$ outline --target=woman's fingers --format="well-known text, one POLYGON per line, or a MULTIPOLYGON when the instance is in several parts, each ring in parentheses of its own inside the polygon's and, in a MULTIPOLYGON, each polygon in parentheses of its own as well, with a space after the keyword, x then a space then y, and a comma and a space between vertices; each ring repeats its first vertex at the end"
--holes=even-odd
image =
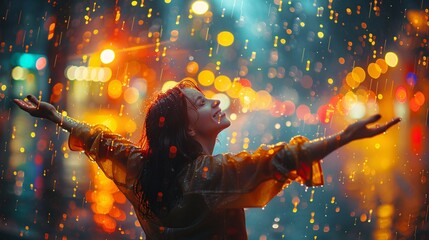
POLYGON ((382 127, 381 128, 383 129, 383 133, 385 131, 394 125, 400 122, 401 120, 400 118, 396 118, 392 120, 386 124, 382 127))
POLYGON ((39 100, 33 95, 28 95, 27 98, 29 101, 36 105, 38 105, 39 104, 39 100))
POLYGON ((32 103, 19 99, 14 99, 13 101, 22 109, 28 112, 29 111, 34 110, 32 109, 36 109, 36 105, 35 107, 32 103))
POLYGON ((371 129, 373 132, 373 136, 380 134, 386 131, 391 127, 400 122, 401 120, 400 118, 396 118, 394 119, 382 126, 376 127, 371 129))
POLYGON ((14 103, 16 104, 23 110, 30 114, 31 116, 36 117, 43 118, 47 118, 53 115, 56 111, 55 107, 51 104, 46 102, 40 101, 33 95, 27 95, 27 100, 19 99, 13 99, 14 103))
POLYGON ((28 106, 26 102, 20 99, 14 99, 14 101, 18 106, 22 108, 23 107, 27 107, 28 106))
POLYGON ((381 118, 381 115, 379 114, 375 114, 364 120, 363 121, 364 125, 365 125, 376 122, 377 121, 381 118))

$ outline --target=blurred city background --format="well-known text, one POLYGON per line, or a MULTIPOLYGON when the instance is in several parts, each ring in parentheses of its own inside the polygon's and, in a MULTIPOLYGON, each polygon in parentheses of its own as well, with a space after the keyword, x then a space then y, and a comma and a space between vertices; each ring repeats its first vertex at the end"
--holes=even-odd
POLYGON ((0 239, 146 239, 131 206, 115 186, 83 153, 71 152, 67 145, 68 133, 46 120, 33 118, 15 106, 11 100, 32 94, 55 105, 64 114, 92 124, 101 123, 135 142, 140 139, 145 103, 153 93, 167 89, 182 79, 195 80, 209 98, 219 98, 233 125, 221 133, 215 149, 216 153, 256 149, 260 144, 287 141, 295 135, 303 135, 311 139, 325 136, 341 130, 350 123, 381 112, 383 123, 397 116, 404 120, 383 135, 352 143, 326 157, 323 162, 325 186, 316 188, 306 188, 294 182, 262 209, 245 209, 249 239, 265 240, 270 239, 429 239, 428 204, 429 184, 429 162, 427 150, 429 79, 428 69, 429 1, 403 1, 275 0, 137 0, 109 1, 1 0, 0 12, 0 239))

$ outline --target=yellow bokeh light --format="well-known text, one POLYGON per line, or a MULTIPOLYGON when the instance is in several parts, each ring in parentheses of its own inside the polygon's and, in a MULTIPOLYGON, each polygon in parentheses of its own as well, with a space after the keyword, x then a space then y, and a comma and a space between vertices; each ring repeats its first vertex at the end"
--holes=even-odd
MULTIPOLYGON (((230 120, 234 120, 233 121, 237 119, 237 114, 233 113, 231 114, 230 115, 230 120)), ((236 132, 234 132, 233 133, 233 137, 234 135, 234 133, 236 134, 236 132)))
POLYGON ((65 76, 66 74, 67 79, 71 80, 75 80, 76 79, 76 75, 74 74, 76 74, 77 66, 75 66, 71 65, 73 66, 68 66, 65 71, 65 76))
POLYGON ((234 36, 231 32, 225 31, 221 31, 217 36, 217 40, 219 44, 219 45, 224 46, 229 46, 233 44, 234 40, 234 36))
POLYGON ((210 99, 213 98, 213 97, 216 93, 214 91, 210 90, 203 90, 203 94, 207 97, 206 98, 210 99))
POLYGON ((229 77, 225 75, 221 75, 215 78, 214 85, 217 90, 221 92, 227 91, 231 86, 232 85, 231 81, 229 77))
POLYGON ((385 60, 388 66, 392 67, 396 67, 398 63, 398 56, 393 52, 387 52, 385 56, 385 60))
POLYGON ((112 76, 112 70, 110 68, 106 67, 104 68, 100 68, 97 73, 97 79, 98 81, 107 82, 112 76))
POLYGON ((322 32, 318 32, 317 34, 319 38, 323 38, 324 37, 324 33, 322 32))
POLYGON ((164 93, 170 89, 177 85, 177 82, 173 81, 168 81, 164 83, 162 87, 161 91, 164 93))
POLYGON ((265 90, 261 90, 257 92, 256 93, 256 102, 255 100, 252 104, 252 107, 255 109, 259 109, 263 110, 266 109, 270 109, 272 100, 272 95, 271 97, 270 93, 265 90))
POLYGON ((355 67, 352 71, 353 75, 351 76, 355 79, 354 80, 359 82, 360 83, 364 81, 366 77, 366 74, 364 69, 360 67, 355 67))
POLYGON ((240 91, 240 101, 243 107, 246 107, 250 105, 256 98, 256 93, 252 88, 248 87, 243 87, 240 91))
POLYGON ((214 83, 215 76, 213 72, 209 70, 202 70, 198 75, 198 82, 203 86, 209 86, 214 83))
POLYGON ((370 63, 368 66, 368 72, 369 76, 370 76, 375 79, 378 79, 380 77, 381 73, 381 69, 379 65, 375 63, 370 63))
POLYGON ((343 104, 347 107, 348 107, 352 104, 356 103, 357 101, 357 96, 353 91, 349 91, 344 95, 343 100, 343 104))
POLYGON ((113 61, 115 58, 115 52, 113 50, 109 49, 107 49, 103 50, 100 54, 100 59, 102 63, 107 64, 113 62, 113 61))
POLYGON ((346 76, 346 81, 347 85, 353 89, 359 86, 360 84, 360 82, 356 80, 356 77, 353 77, 357 75, 353 73, 348 73, 346 76))
POLYGON ((108 87, 108 95, 112 98, 116 99, 120 97, 122 93, 122 83, 118 80, 113 80, 109 82, 108 87))
POLYGON ((202 1, 198 0, 200 1, 195 1, 191 6, 192 11, 196 14, 199 15, 205 14, 208 10, 209 9, 209 5, 206 1, 202 1))
POLYGON ((242 88, 242 84, 240 82, 236 81, 234 81, 229 89, 227 90, 227 94, 232 98, 239 98, 240 96, 240 91, 242 88))
POLYGON ((28 70, 25 68, 23 68, 19 66, 18 66, 14 68, 13 67, 11 74, 11 75, 14 80, 25 80, 28 73, 28 70))
POLYGON ((87 68, 83 66, 80 66, 76 68, 74 72, 75 80, 81 81, 82 80, 86 79, 86 78, 88 74, 87 68))

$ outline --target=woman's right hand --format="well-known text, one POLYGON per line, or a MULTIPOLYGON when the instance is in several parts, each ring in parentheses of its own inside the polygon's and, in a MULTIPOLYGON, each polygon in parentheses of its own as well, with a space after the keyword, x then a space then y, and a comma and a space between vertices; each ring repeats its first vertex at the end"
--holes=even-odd
POLYGON ((25 101, 21 99, 14 99, 13 101, 23 110, 29 113, 31 116, 41 118, 50 119, 48 120, 53 120, 52 118, 54 117, 57 112, 56 108, 51 104, 47 102, 41 101, 40 101, 33 95, 28 95, 27 97, 28 101, 25 101))
POLYGON ((372 137, 383 133, 388 130, 388 129, 401 121, 401 119, 399 118, 395 118, 383 125, 376 124, 376 126, 374 127, 368 127, 367 125, 375 123, 379 120, 380 120, 381 116, 380 114, 376 114, 366 119, 358 121, 353 124, 349 125, 344 131, 342 134, 346 140, 346 142, 349 142, 355 140, 372 137))

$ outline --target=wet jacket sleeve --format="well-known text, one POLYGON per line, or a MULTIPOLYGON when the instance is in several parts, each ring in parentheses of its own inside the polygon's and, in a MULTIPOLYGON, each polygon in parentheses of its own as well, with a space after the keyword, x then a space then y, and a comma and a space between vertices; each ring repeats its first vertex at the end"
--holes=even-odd
POLYGON ((237 154, 204 155, 196 159, 187 170, 184 176, 183 186, 184 194, 201 194, 209 207, 221 208, 263 207, 284 188, 293 181, 296 181, 307 186, 318 186, 323 185, 323 177, 321 165, 319 160, 313 161, 308 161, 305 154, 306 150, 303 144, 307 139, 301 136, 296 136, 288 143, 280 143, 271 146, 261 145, 255 152, 251 153, 244 151, 237 154))
POLYGON ((93 126, 83 123, 81 123, 71 131, 69 138, 69 148, 74 151, 84 151, 85 153, 91 160, 96 162, 108 178, 112 179, 121 188, 132 189, 135 181, 138 175, 138 171, 143 160, 143 157, 141 149, 128 140, 117 134, 113 133, 104 125, 97 125, 93 126))

